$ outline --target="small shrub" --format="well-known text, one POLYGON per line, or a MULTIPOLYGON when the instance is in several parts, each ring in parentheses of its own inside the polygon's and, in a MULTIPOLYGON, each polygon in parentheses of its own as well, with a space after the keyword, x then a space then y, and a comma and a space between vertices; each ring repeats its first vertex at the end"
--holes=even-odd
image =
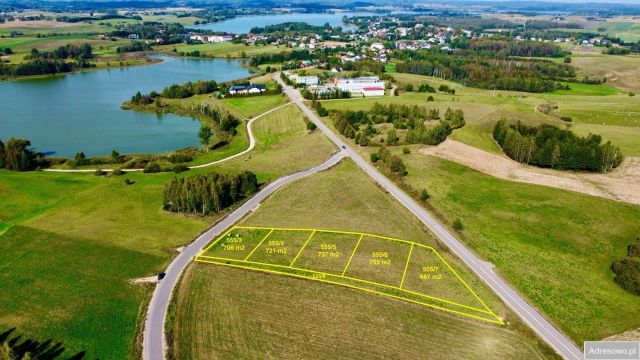
POLYGON ((189 170, 189 167, 183 164, 176 164, 178 165, 174 165, 171 169, 174 173, 179 173, 184 172, 189 170))
POLYGON ((125 173, 122 169, 118 168, 117 168, 112 171, 111 170, 110 176, 119 176, 124 174, 125 173))
POLYGON ((454 230, 459 232, 463 230, 464 230, 464 225, 459 217, 453 222, 453 226, 454 230))
POLYGON ((561 116, 560 119, 566 122, 572 122, 572 118, 569 116, 561 116))
POLYGON ((316 124, 310 121, 307 121, 306 126, 307 130, 312 131, 313 131, 317 128, 316 124))
POLYGON ((146 173, 157 173, 162 171, 162 169, 159 164, 158 164, 154 162, 150 162, 144 167, 143 172, 146 173))
POLYGON ((376 163, 379 159, 379 157, 378 153, 371 153, 370 155, 370 159, 372 163, 376 163))
POLYGON ((193 160, 193 157, 187 155, 175 153, 176 154, 170 154, 167 158, 168 161, 172 163, 184 163, 189 162, 193 160))
POLYGON ((127 185, 131 185, 135 183, 136 182, 130 179, 131 178, 126 178, 124 181, 125 184, 127 185))
POLYGON ((403 154, 410 154, 411 152, 410 148, 405 146, 402 150, 403 154))
POLYGON ((629 91, 628 96, 632 97, 636 95, 635 94, 634 92, 630 92, 629 91))
POLYGON ((404 90, 407 92, 412 92, 413 90, 413 85, 411 84, 407 84, 404 86, 404 90))
POLYGON ((329 113, 327 109, 323 107, 319 107, 317 110, 317 114, 322 117, 328 116, 329 113))
POLYGON ((427 97, 427 102, 433 102, 435 100, 433 96, 431 96, 431 95, 427 97))
POLYGON ((420 199, 423 201, 427 201, 430 197, 430 195, 426 189, 422 189, 420 193, 420 199))
POLYGON ((95 176, 101 176, 106 175, 106 172, 100 169, 96 169, 94 173, 95 176))

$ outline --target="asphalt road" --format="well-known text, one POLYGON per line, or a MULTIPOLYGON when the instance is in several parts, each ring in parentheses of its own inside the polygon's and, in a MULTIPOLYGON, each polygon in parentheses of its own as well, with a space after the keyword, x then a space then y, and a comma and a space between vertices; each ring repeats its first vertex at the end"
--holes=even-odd
POLYGON ((165 359, 165 338, 164 329, 168 307, 174 289, 182 272, 198 253, 215 237, 234 224, 258 206, 267 197, 286 184, 327 169, 339 163, 346 155, 344 151, 340 151, 322 164, 280 178, 270 183, 242 205, 228 215, 214 226, 202 234, 182 251, 171 263, 166 271, 166 276, 157 285, 148 309, 143 336, 143 360, 156 360, 165 359))
POLYGON ((295 89, 285 85, 277 74, 274 78, 282 85, 285 92, 291 99, 305 114, 311 120, 361 168, 420 220, 440 239, 481 279, 537 334, 565 359, 583 359, 583 353, 568 337, 558 330, 548 321, 500 276, 493 271, 493 265, 480 259, 467 248, 440 224, 415 201, 346 144, 331 130, 304 104, 299 92, 295 89))

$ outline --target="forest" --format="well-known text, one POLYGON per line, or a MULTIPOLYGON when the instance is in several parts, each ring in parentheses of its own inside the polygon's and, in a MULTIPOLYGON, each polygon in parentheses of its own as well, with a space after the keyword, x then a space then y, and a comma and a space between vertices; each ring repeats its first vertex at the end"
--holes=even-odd
POLYGON ((519 162, 541 167, 565 170, 580 170, 596 172, 605 172, 619 166, 624 158, 620 149, 609 142, 603 143, 600 135, 591 134, 586 137, 576 136, 573 132, 549 125, 542 125, 535 127, 530 127, 519 122, 514 125, 509 125, 505 120, 501 120, 494 126, 493 137, 502 148, 506 155, 519 162))
POLYGON ((475 55, 446 54, 438 52, 427 52, 423 51, 410 54, 403 52, 396 51, 396 57, 406 61, 398 63, 396 68, 397 72, 438 77, 459 82, 466 86, 470 86, 487 89, 522 91, 538 93, 551 91, 561 88, 567 88, 558 81, 567 81, 575 79, 575 70, 570 66, 549 61, 539 60, 512 59, 508 60, 475 55))
POLYGON ((94 67, 96 66, 88 61, 94 58, 93 50, 90 44, 75 45, 67 44, 66 46, 62 46, 50 52, 33 49, 30 54, 25 57, 25 60, 30 60, 24 63, 7 65, 0 61, 0 76, 20 76, 45 75, 70 72, 77 69, 94 67))
POLYGON ((181 178, 175 178, 170 182, 166 184, 163 193, 163 208, 168 211, 179 213, 185 213, 207 215, 218 213, 228 207, 255 193, 260 188, 255 174, 248 171, 237 174, 221 174, 214 172, 203 175, 198 175, 181 178))

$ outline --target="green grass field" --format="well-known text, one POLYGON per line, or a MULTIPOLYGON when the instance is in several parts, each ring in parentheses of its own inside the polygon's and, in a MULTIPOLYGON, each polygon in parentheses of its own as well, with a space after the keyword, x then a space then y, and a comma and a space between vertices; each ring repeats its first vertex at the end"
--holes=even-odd
POLYGON ((572 56, 572 64, 578 71, 579 75, 607 79, 607 83, 615 86, 626 92, 631 91, 640 92, 640 56, 619 56, 574 52, 572 56))
POLYGON ((402 155, 410 173, 405 180, 416 189, 426 188, 431 196, 429 202, 450 222, 459 217, 465 226, 464 239, 476 252, 496 265, 497 269, 537 307, 545 313, 579 344, 584 340, 599 339, 640 326, 640 299, 626 292, 613 282, 610 266, 613 261, 624 256, 627 246, 634 241, 640 231, 640 208, 617 202, 546 187, 500 180, 445 160, 416 154, 402 155))
POLYGON ((215 171, 225 172, 251 170, 257 173, 261 182, 325 161, 334 147, 318 132, 307 134, 300 114, 288 121, 283 121, 280 117, 290 117, 293 107, 286 107, 256 121, 257 148, 245 158, 238 158, 216 167, 196 170, 177 175, 171 173, 151 174, 129 174, 115 178, 81 174, 67 174, 35 172, 19 173, 0 171, 0 232, 0 277, 3 291, 13 295, 0 298, 0 329, 17 328, 15 332, 36 341, 63 341, 68 354, 86 351, 86 358, 116 359, 139 358, 136 332, 142 318, 143 304, 150 294, 151 288, 128 284, 130 279, 152 275, 164 269, 178 246, 188 243, 214 221, 213 217, 202 218, 172 215, 161 210, 163 184, 175 177, 215 171), (276 136, 279 142, 263 145, 261 141, 280 133, 287 136, 276 136), (134 180, 135 184, 128 186, 122 181, 125 177, 134 180))
MULTIPOLYGON (((465 270, 449 253, 441 249, 444 255, 488 304, 511 322, 509 326, 490 325, 377 295, 314 282, 199 263, 190 266, 181 283, 171 325, 173 339, 172 350, 175 359, 248 358, 313 358, 319 356, 333 358, 419 358, 427 352, 433 356, 475 357, 485 355, 489 358, 523 356, 527 358, 546 358, 555 356, 522 326, 495 297, 465 270), (285 341, 274 334, 288 334, 285 341)), ((241 224, 251 226, 308 227, 372 232, 383 235, 398 236, 442 248, 403 207, 382 191, 350 161, 345 161, 333 169, 288 185, 266 201, 241 224)))
POLYGON ((246 56, 250 56, 260 54, 271 54, 273 53, 288 52, 292 50, 290 48, 267 45, 263 46, 245 45, 241 43, 237 43, 225 42, 227 43, 209 44, 192 44, 194 45, 184 44, 166 45, 157 47, 158 51, 171 52, 175 49, 178 52, 188 52, 199 51, 202 55, 210 57, 222 57, 241 58, 243 51, 246 56))

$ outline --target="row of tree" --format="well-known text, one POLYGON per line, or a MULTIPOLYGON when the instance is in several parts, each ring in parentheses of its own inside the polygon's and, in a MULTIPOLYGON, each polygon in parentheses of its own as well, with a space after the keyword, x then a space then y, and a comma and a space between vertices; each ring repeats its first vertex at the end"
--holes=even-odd
POLYGON ((120 54, 143 51, 151 51, 152 49, 151 45, 141 41, 131 41, 129 44, 123 45, 116 48, 116 53, 120 54))
POLYGON ((85 60, 78 60, 73 62, 69 62, 64 60, 46 59, 39 58, 24 63, 8 65, 0 62, 0 76, 5 76, 9 77, 14 76, 50 75, 54 74, 71 72, 77 69, 95 67, 95 65, 85 60))
POLYGON ((164 186, 163 195, 163 209, 178 213, 187 213, 205 215, 214 214, 255 193, 260 188, 255 174, 251 172, 246 171, 239 174, 224 174, 212 173, 181 178, 176 178, 164 186))
POLYGON ((47 51, 40 51, 36 49, 32 49, 30 54, 25 57, 25 59, 33 60, 36 59, 48 59, 63 60, 67 59, 84 60, 89 60, 94 58, 92 45, 85 43, 80 45, 70 44, 63 46, 61 46, 54 50, 49 52, 47 51))
POLYGON ((165 98, 175 99, 184 98, 190 97, 195 95, 212 93, 218 89, 218 85, 216 81, 212 80, 201 80, 199 81, 191 82, 191 81, 181 84, 173 84, 163 89, 161 96, 165 98))
POLYGON ((519 162, 544 167, 566 170, 582 170, 600 172, 605 172, 620 165, 623 159, 620 149, 609 142, 603 143, 601 136, 592 134, 586 137, 580 137, 568 130, 563 130, 551 125, 542 125, 535 127, 529 127, 519 122, 514 125, 509 125, 505 120, 501 120, 494 126, 493 137, 509 157, 519 162))

